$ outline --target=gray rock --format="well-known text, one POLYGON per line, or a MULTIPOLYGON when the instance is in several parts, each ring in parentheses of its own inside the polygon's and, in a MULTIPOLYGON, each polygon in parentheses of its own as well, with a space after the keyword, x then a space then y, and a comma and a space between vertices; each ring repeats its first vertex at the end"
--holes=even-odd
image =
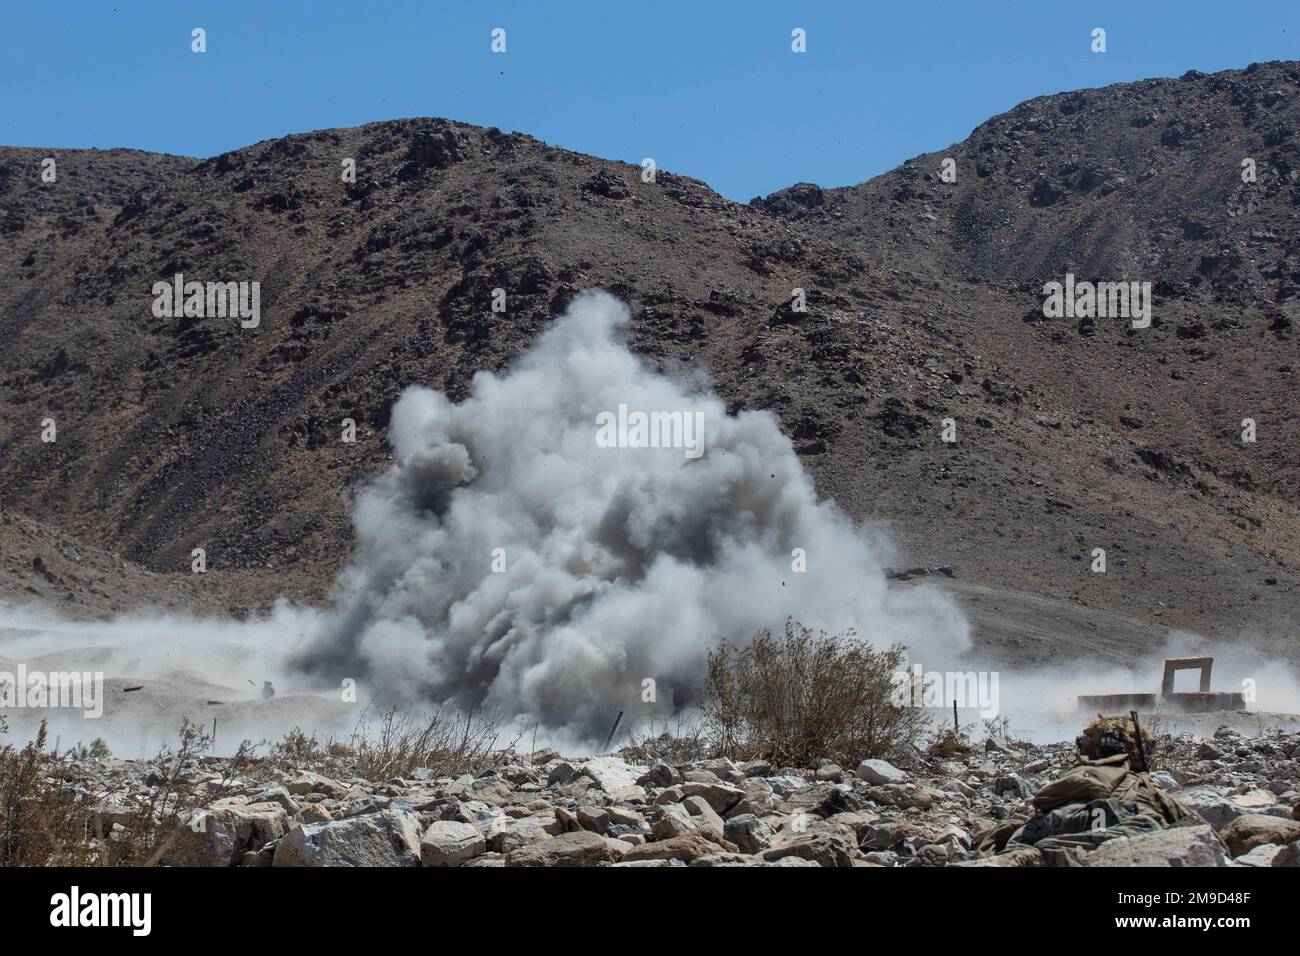
POLYGON ((489 850, 498 853, 507 854, 515 850, 531 844, 545 841, 554 835, 563 832, 563 826, 554 813, 540 813, 519 818, 504 816, 495 819, 486 829, 485 836, 489 850))
POLYGON ((719 783, 720 779, 717 774, 710 770, 691 769, 686 771, 682 774, 683 781, 689 783, 719 783))
POLYGON ((773 830, 766 822, 751 814, 743 814, 728 819, 725 823, 723 834, 726 839, 736 845, 743 854, 758 854, 772 846, 773 830))
POLYGON ((1178 789, 1179 785, 1177 781, 1172 775, 1165 771, 1156 771, 1151 774, 1152 782, 1158 787, 1164 790, 1171 792, 1178 789))
POLYGON ((589 759, 581 764, 581 771, 591 777, 599 788, 612 795, 629 788, 635 787, 641 772, 639 768, 635 768, 619 757, 607 756, 589 759))
POLYGON ((1259 867, 1273 867, 1275 858, 1283 851, 1284 847, 1276 844, 1263 844, 1254 848, 1234 860, 1233 864, 1238 866, 1259 867))
POLYGON ((486 840, 477 828, 468 823, 448 821, 436 821, 425 830, 420 842, 421 861, 424 866, 453 868, 486 851, 486 840))
POLYGON ((165 862, 170 865, 203 866, 233 866, 242 864, 245 854, 258 852, 265 846, 283 837, 290 827, 289 815, 279 803, 247 803, 245 798, 230 798, 218 801, 198 814, 191 826, 197 837, 165 855, 165 862))
POLYGON ((576 812, 576 819, 581 828, 603 835, 608 831, 610 824, 610 815, 606 809, 594 807, 579 807, 576 812))
POLYGON ((339 782, 315 773, 308 772, 300 775, 287 784, 287 792, 292 795, 304 795, 310 793, 322 793, 334 799, 342 799, 347 796, 351 788, 339 782))
POLYGON ((683 781, 683 775, 667 764, 660 763, 654 765, 651 769, 636 780, 637 784, 643 786, 651 786, 659 788, 666 788, 683 781))
POLYGON ((1083 865, 1089 867, 1219 867, 1228 865, 1228 854, 1224 843, 1207 823, 1189 826, 1181 826, 1153 833, 1107 841, 1094 851, 1083 856, 1083 865))
POLYGON ((823 867, 852 867, 852 847, 847 846, 832 834, 824 831, 810 831, 800 834, 794 834, 759 854, 765 861, 774 862, 789 856, 793 856, 812 861, 823 867))
POLYGON ((564 867, 587 866, 618 861, 622 854, 614 849, 612 845, 617 842, 587 831, 576 831, 516 849, 506 855, 504 864, 508 867, 564 867))
POLYGON ((647 831, 649 827, 643 814, 632 809, 615 805, 605 808, 611 826, 619 826, 628 827, 638 831, 647 831))
POLYGON ((779 774, 765 778, 765 782, 769 785, 773 792, 779 796, 785 797, 809 786, 808 782, 800 777, 789 774, 779 774))
POLYGON ((940 789, 946 792, 958 794, 969 799, 977 796, 977 791, 960 780, 953 780, 947 781, 940 789))
POLYGON ((663 805, 652 823, 652 831, 656 839, 664 840, 690 832, 694 829, 696 825, 687 809, 680 804, 675 803, 663 805))
POLYGON ((701 797, 719 815, 725 814, 742 799, 746 796, 746 792, 738 787, 719 783, 688 782, 681 786, 683 799, 691 797, 701 797))
POLYGON ((1227 797, 1215 790, 1208 787, 1196 787, 1174 792, 1175 798, 1185 806, 1195 812, 1216 829, 1220 829, 1238 817, 1243 815, 1246 811, 1232 803, 1227 797))
POLYGON ((565 784, 570 782, 580 775, 580 771, 572 764, 566 761, 561 762, 552 767, 548 774, 548 785, 553 786, 565 784))
POLYGON ((707 829, 721 836, 724 830, 724 821, 702 797, 692 796, 684 799, 681 806, 685 808, 691 816, 696 827, 707 829))
POLYGON ((815 776, 818 781, 822 781, 836 783, 842 782, 844 778, 844 772, 842 768, 836 764, 832 763, 827 763, 817 768, 815 776))
POLYGON ((1197 748, 1194 753, 1195 758, 1200 759, 1217 761, 1222 759, 1227 754, 1223 748, 1208 741, 1203 741, 1197 748))
POLYGON ((1025 799, 1031 796, 1035 790, 1017 774, 1013 773, 994 778, 991 785, 994 793, 1000 796, 1011 796, 1018 799, 1025 799))
POLYGON ((932 806, 933 801, 929 794, 913 785, 901 786, 894 785, 868 788, 862 795, 869 801, 884 806, 891 806, 905 809, 912 808, 927 810, 932 806))
POLYGON ((856 770, 857 777, 875 785, 900 784, 909 780, 909 774, 884 760, 875 759, 861 761, 856 770))
POLYGON ((420 862, 420 838, 418 818, 410 811, 390 809, 376 813, 353 817, 349 819, 295 827, 278 843, 274 858, 274 866, 418 866, 420 862))
POLYGON ((1271 866, 1276 867, 1300 867, 1300 844, 1294 843, 1281 848, 1277 854, 1272 859, 1271 866))

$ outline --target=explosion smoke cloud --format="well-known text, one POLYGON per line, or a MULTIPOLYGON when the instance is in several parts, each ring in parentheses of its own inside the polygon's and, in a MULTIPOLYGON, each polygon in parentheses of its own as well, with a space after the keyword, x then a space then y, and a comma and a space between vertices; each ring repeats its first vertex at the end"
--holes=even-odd
POLYGON ((719 639, 744 640, 762 625, 779 627, 787 615, 832 631, 852 626, 875 643, 905 642, 915 653, 948 657, 969 645, 968 625, 953 604, 930 588, 886 589, 883 568, 892 555, 882 537, 855 524, 831 502, 820 499, 773 414, 753 410, 729 416, 716 395, 665 377, 629 351, 621 337, 629 311, 606 293, 585 293, 507 372, 476 374, 469 398, 458 404, 425 387, 409 388, 394 406, 389 438, 398 463, 360 498, 354 515, 359 551, 341 581, 338 616, 294 660, 302 669, 334 679, 358 677, 379 700, 494 709, 510 717, 526 715, 553 729, 593 738, 621 710, 666 713, 690 700, 702 681, 706 653, 719 639), (622 406, 650 413, 703 413, 705 453, 696 459, 667 447, 603 447, 596 441, 598 417, 622 406), (795 548, 806 554, 807 571, 792 570, 795 548), (642 701, 646 678, 655 681, 655 702, 642 701))

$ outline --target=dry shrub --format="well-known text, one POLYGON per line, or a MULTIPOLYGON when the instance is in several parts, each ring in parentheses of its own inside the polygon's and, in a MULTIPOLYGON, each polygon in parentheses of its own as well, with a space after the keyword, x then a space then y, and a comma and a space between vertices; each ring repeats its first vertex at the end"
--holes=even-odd
POLYGON ((73 852, 74 848, 83 848, 87 837, 82 830, 86 816, 84 805, 75 793, 64 789, 51 777, 53 756, 45 751, 47 740, 47 725, 42 721, 35 739, 19 749, 9 744, 0 749, 0 866, 83 865, 87 862, 84 853, 73 852))
POLYGON ((656 718, 651 717, 646 731, 628 733, 628 744, 618 750, 618 755, 630 763, 679 765, 717 755, 710 747, 706 736, 704 723, 698 719, 691 719, 679 713, 673 722, 665 717, 656 722, 656 718))
POLYGON ((780 639, 764 627, 748 645, 737 647, 725 642, 709 654, 704 708, 705 728, 719 752, 737 759, 766 759, 778 765, 809 766, 820 757, 851 766, 861 759, 907 755, 929 721, 921 709, 893 704, 894 673, 902 668, 904 648, 897 644, 880 651, 858 637, 852 628, 836 635, 815 631, 789 619, 780 639))
POLYGON ((309 771, 329 777, 353 776, 352 748, 330 737, 323 737, 315 731, 309 735, 296 726, 279 740, 272 742, 264 740, 256 744, 245 742, 245 749, 252 752, 261 747, 268 747, 266 755, 257 757, 247 771, 250 778, 259 781, 275 779, 276 775, 309 771))
POLYGON ((242 770, 253 780, 266 781, 284 773, 313 772, 333 778, 361 778, 375 783, 407 776, 416 768, 425 768, 437 776, 449 776, 475 770, 489 762, 515 755, 513 748, 519 737, 501 749, 497 748, 503 721, 498 713, 485 717, 467 713, 437 712, 421 719, 393 707, 374 718, 364 711, 347 742, 294 728, 276 742, 245 743, 243 750, 248 753, 267 747, 266 755, 250 759, 242 770))
POLYGON ((965 731, 946 726, 941 730, 936 732, 924 751, 928 756, 943 759, 966 756, 973 752, 973 748, 969 734, 965 731))
MULTIPOLYGON (((71 763, 81 758, 82 750, 72 750, 64 757, 46 750, 47 730, 43 721, 35 739, 20 749, 7 745, 0 749, 0 866, 156 866, 167 853, 183 852, 202 838, 190 826, 199 807, 214 798, 213 787, 199 788, 193 768, 211 741, 199 727, 187 721, 181 725, 179 746, 162 748, 155 761, 159 767, 145 790, 120 797, 85 792, 64 783, 71 763), (99 808, 110 802, 115 806, 111 813, 99 812, 99 808)), ((107 750, 93 744, 90 750, 99 755, 107 750)))
POLYGON ((496 749, 503 721, 499 713, 476 717, 472 712, 451 714, 436 712, 424 720, 416 720, 406 713, 391 708, 381 715, 373 728, 364 718, 351 738, 347 760, 356 775, 371 781, 381 781, 408 775, 414 768, 427 768, 436 776, 454 775, 471 770, 489 758, 496 749))

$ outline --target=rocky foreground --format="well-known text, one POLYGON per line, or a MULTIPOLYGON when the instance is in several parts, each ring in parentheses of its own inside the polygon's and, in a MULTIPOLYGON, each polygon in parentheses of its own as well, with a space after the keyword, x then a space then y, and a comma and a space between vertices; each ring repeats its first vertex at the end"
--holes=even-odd
MULTIPOLYGON (((438 776, 423 768, 381 783, 283 767, 237 768, 227 758, 201 757, 182 770, 200 804, 184 852, 175 851, 164 861, 188 866, 839 866, 1048 865, 1032 851, 980 859, 976 853, 981 833, 1028 808, 1031 795, 1077 761, 1073 744, 1033 745, 990 738, 969 754, 940 758, 918 754, 905 769, 881 760, 866 760, 851 770, 828 763, 813 769, 777 768, 763 761, 701 760, 681 765, 636 765, 617 755, 568 760, 549 750, 531 755, 500 754, 477 774, 438 776)), ((1112 840, 1065 865, 1300 866, 1300 733, 1274 732, 1251 738, 1225 726, 1209 737, 1180 736, 1163 739, 1152 781, 1196 813, 1180 825, 1150 835, 1112 840)), ((92 800, 95 831, 112 840, 115 823, 170 770, 155 760, 84 760, 65 767, 62 783, 92 800)))

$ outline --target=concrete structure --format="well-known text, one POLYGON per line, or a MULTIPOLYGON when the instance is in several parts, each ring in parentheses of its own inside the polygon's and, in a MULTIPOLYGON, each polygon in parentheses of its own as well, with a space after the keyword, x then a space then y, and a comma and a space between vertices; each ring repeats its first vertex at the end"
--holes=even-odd
POLYGON ((1199 692, 1208 693, 1210 688, 1213 660, 1210 656, 1197 658, 1187 658, 1167 659, 1164 664, 1164 671, 1161 692, 1162 696, 1168 696, 1174 693, 1174 684, 1177 671, 1189 669, 1200 669, 1200 679, 1199 692))
MULTIPOLYGON (((1171 658, 1165 661, 1159 704, 1161 709, 1174 712, 1194 713, 1224 710, 1245 711, 1245 702, 1242 694, 1233 692, 1211 692, 1210 687, 1213 663, 1213 657, 1171 658), (1199 690, 1195 692, 1175 692, 1174 687, 1175 675, 1179 670, 1199 669, 1199 690)), ((1093 713, 1122 714, 1135 710, 1141 713, 1153 713, 1157 707, 1157 695, 1144 693, 1123 693, 1104 695, 1081 695, 1078 699, 1079 710, 1093 713)))

